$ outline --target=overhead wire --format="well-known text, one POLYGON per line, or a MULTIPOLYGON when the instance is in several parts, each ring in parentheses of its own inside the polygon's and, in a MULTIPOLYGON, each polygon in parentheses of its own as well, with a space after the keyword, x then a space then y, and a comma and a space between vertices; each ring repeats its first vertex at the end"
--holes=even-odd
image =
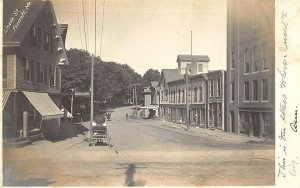
POLYGON ((101 58, 102 46, 103 33, 104 23, 104 19, 105 11, 104 13, 105 9, 105 0, 103 0, 103 4, 102 17, 102 21, 101 32, 100 47, 100 54, 99 54, 101 58))
POLYGON ((83 48, 83 44, 81 30, 79 19, 79 14, 78 9, 77 0, 75 0, 76 4, 76 7, 77 19, 79 30, 81 42, 81 48, 83 48))
POLYGON ((86 24, 85 11, 85 7, 84 0, 82 0, 82 4, 83 14, 84 30, 85 40, 85 49, 87 52, 87 39, 86 24))

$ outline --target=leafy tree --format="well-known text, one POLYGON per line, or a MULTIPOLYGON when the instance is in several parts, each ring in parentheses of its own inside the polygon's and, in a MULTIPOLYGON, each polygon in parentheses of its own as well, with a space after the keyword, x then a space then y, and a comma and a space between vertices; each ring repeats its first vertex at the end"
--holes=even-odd
POLYGON ((143 76, 142 86, 145 87, 151 86, 150 85, 152 80, 153 81, 159 81, 160 76, 160 72, 158 70, 152 69, 148 69, 143 76))

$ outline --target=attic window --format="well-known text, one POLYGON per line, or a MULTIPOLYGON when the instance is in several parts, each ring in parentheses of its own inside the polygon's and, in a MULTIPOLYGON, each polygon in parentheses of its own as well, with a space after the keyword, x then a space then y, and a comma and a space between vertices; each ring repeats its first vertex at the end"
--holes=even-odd
POLYGON ((40 48, 41 48, 41 29, 34 25, 31 30, 31 43, 32 45, 37 47, 40 48))

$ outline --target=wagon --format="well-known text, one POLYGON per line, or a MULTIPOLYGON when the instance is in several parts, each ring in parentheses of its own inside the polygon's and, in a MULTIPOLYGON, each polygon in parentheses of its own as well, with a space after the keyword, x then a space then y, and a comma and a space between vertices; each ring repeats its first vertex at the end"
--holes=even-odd
POLYGON ((92 126, 92 135, 91 140, 89 144, 89 146, 94 146, 98 143, 105 143, 109 146, 111 146, 111 136, 110 131, 106 128, 108 127, 98 124, 96 126, 92 126))

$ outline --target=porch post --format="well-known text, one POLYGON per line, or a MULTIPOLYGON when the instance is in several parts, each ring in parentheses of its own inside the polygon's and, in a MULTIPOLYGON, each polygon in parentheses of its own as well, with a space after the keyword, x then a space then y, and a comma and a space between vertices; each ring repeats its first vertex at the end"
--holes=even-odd
POLYGON ((25 111, 23 113, 23 136, 22 134, 23 138, 27 138, 28 136, 28 113, 29 112, 25 111))

